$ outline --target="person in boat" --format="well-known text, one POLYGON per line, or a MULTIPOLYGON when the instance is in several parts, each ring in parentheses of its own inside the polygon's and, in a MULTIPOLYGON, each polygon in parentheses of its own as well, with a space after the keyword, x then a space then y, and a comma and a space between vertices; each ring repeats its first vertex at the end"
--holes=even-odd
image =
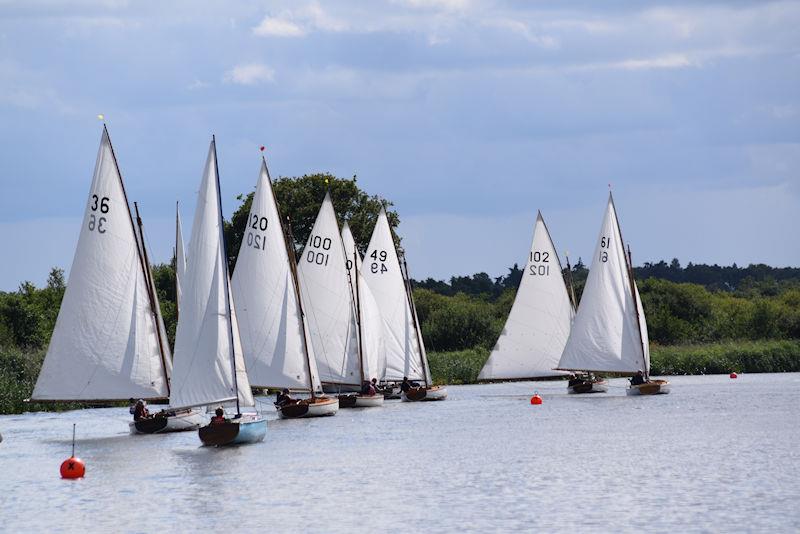
POLYGON ((134 414, 134 421, 138 421, 149 418, 150 416, 149 412, 143 399, 139 399, 135 405, 134 414))
POLYGON ((631 385, 634 386, 641 385, 646 383, 642 370, 638 370, 637 372, 630 380, 631 385))
POLYGON ((215 411, 215 415, 211 419, 211 425, 218 424, 222 424, 228 422, 224 415, 224 411, 222 407, 218 407, 215 411))
POLYGON ((401 390, 403 393, 407 393, 411 390, 412 386, 408 379, 408 377, 404 376, 400 386, 401 390))
POLYGON ((291 396, 288 388, 285 388, 277 394, 277 398, 275 404, 280 407, 290 404, 294 403, 295 401, 291 396))
POLYGON ((362 385, 361 391, 361 395, 366 396, 374 396, 376 393, 376 389, 370 381, 365 380, 362 385))
POLYGON ((371 381, 371 384, 377 394, 378 392, 379 394, 380 390, 377 378, 373 378, 371 381))
POLYGON ((132 415, 136 414, 135 413, 137 401, 134 398, 130 398, 129 401, 129 413, 132 415))

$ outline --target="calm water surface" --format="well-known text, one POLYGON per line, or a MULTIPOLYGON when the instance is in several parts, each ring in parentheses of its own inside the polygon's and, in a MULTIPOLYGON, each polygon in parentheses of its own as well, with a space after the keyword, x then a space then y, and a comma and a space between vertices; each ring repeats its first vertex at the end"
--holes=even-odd
POLYGON ((330 419, 278 421, 270 403, 261 404, 271 420, 264 443, 225 449, 201 448, 195 432, 150 436, 129 436, 127 408, 85 410, 54 414, 40 413, 0 417, 2 472, 0 476, 0 530, 10 532, 51 531, 115 531, 278 530, 286 532, 398 531, 412 525, 415 531, 511 530, 617 532, 715 531, 798 532, 800 524, 800 374, 771 375, 674 377, 672 394, 649 398, 624 396, 624 380, 614 380, 608 395, 567 396, 563 382, 530 382, 450 387, 447 402, 414 404, 389 401, 382 409, 344 410, 330 419), (72 423, 78 423, 77 455, 87 463, 87 478, 77 481, 60 480, 59 463, 69 455, 72 423), (527 400, 536 389, 545 398, 542 406, 531 406, 527 400))

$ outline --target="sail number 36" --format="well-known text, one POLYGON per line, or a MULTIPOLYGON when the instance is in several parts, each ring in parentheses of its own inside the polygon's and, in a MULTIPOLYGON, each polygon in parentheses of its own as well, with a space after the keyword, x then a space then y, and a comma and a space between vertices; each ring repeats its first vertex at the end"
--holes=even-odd
POLYGON ((536 276, 547 276, 550 274, 549 257, 549 252, 531 251, 530 254, 529 274, 536 276))
MULTIPOLYGON (((90 211, 97 212, 98 210, 103 214, 107 214, 110 209, 109 205, 110 199, 107 197, 100 197, 96 194, 91 197, 90 211)), ((96 231, 101 234, 106 232, 105 224, 107 220, 104 216, 97 217, 96 213, 91 213, 89 217, 88 225, 89 231, 96 231)))

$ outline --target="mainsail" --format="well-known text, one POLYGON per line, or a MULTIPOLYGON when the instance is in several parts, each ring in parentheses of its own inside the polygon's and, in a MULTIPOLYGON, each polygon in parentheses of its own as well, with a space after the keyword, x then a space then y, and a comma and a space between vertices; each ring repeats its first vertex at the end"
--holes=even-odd
POLYGON ((299 390, 321 391, 312 345, 306 335, 307 326, 302 313, 287 248, 287 244, 266 163, 263 159, 260 173, 232 280, 233 297, 236 302, 241 336, 249 378, 258 387, 289 388, 299 390))
POLYGON ((355 241, 348 223, 346 220, 342 226, 341 236, 344 248, 346 252, 348 271, 352 266, 352 262, 355 257, 355 268, 360 271, 362 263, 362 258, 356 247, 355 241))
POLYGON ((543 218, 539 212, 536 220, 532 242, 523 274, 513 305, 501 334, 478 378, 482 380, 493 380, 549 377, 563 375, 567 373, 552 370, 557 366, 567 340, 574 314, 562 273, 560 261, 543 218))
POLYGON ((558 366, 562 370, 608 372, 623 374, 633 374, 639 370, 649 372, 649 353, 646 323, 637 288, 631 277, 631 269, 625 251, 613 199, 610 194, 607 207, 587 280, 568 340, 558 366))
POLYGON ((425 352, 417 327, 415 311, 412 309, 405 278, 403 274, 385 210, 381 208, 361 269, 363 277, 372 293, 379 308, 385 325, 384 336, 386 359, 386 369, 382 380, 399 381, 405 376, 413 380, 422 380, 429 384, 431 383, 425 352))
POLYGON ((237 388, 240 406, 253 407, 254 402, 243 360, 233 300, 229 298, 229 287, 219 195, 217 158, 215 143, 212 139, 198 196, 193 223, 185 276, 182 282, 182 306, 176 334, 172 388, 170 404, 175 407, 211 405, 236 399, 237 388))
POLYGON ((324 383, 353 385, 360 386, 362 381, 355 310, 349 281, 344 247, 341 238, 334 208, 329 192, 326 193, 316 220, 299 260, 298 272, 302 296, 320 379, 324 383))
POLYGON ((168 397, 169 349, 165 339, 159 339, 158 302, 147 275, 148 269, 139 245, 120 173, 107 131, 104 127, 81 230, 67 286, 45 360, 32 395, 32 400, 104 400, 136 398, 155 399, 168 397))

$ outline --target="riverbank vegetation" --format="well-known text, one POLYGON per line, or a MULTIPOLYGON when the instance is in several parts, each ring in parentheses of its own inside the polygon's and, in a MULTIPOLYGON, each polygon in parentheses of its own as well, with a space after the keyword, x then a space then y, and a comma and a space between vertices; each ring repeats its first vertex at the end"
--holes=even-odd
MULTIPOLYGON (((653 374, 678 374, 800 371, 800 268, 778 268, 754 264, 746 267, 691 264, 683 268, 677 260, 646 263, 635 270, 649 328, 653 374)), ((514 264, 506 275, 494 278, 485 273, 453 277, 448 281, 428 279, 413 282, 415 301, 434 379, 438 383, 473 383, 503 328, 524 271, 514 264)), ((15 292, 0 292, 0 413, 15 413, 23 410, 60 409, 78 405, 25 404, 21 401, 31 395, 58 313, 66 285, 62 269, 54 268, 43 288, 24 281, 15 292)), ((358 246, 363 254, 379 207, 392 205, 383 198, 367 195, 357 186, 356 179, 340 179, 322 173, 294 179, 279 178, 275 185, 278 201, 293 222, 296 247, 302 248, 327 187, 339 214, 350 222, 358 246)), ((174 263, 153 265, 153 274, 170 344, 174 341, 176 319, 174 263)), ((242 203, 226 225, 230 261, 233 268, 246 221, 251 195, 241 195, 242 203)), ((580 259, 563 274, 572 280, 579 300, 588 271, 580 259)), ((398 215, 389 209, 389 217, 393 227, 400 223, 398 215)))

